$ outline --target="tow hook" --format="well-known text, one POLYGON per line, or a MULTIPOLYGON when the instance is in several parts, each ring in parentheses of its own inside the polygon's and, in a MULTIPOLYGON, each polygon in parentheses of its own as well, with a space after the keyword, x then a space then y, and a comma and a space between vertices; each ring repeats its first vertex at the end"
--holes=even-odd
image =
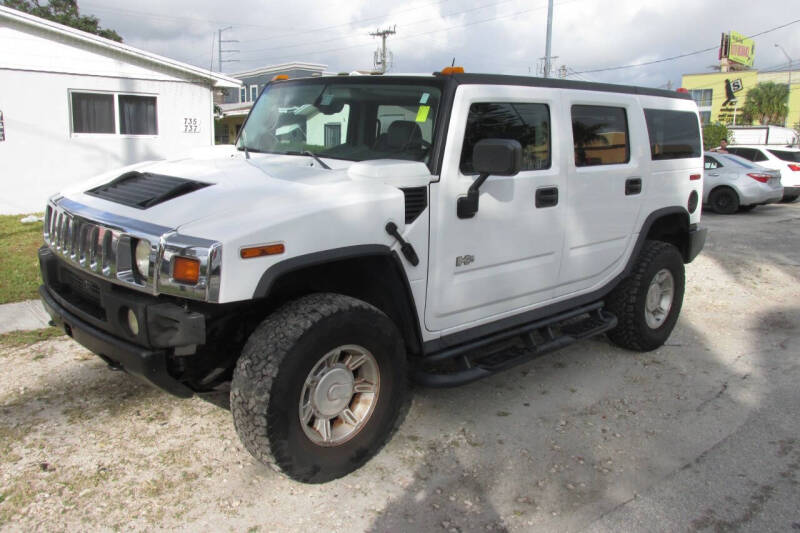
POLYGON ((419 259, 412 245, 403 239, 398 230, 396 224, 392 222, 388 222, 385 227, 386 232, 397 240, 401 245, 401 251, 404 256, 413 266, 417 266, 419 263, 419 259))

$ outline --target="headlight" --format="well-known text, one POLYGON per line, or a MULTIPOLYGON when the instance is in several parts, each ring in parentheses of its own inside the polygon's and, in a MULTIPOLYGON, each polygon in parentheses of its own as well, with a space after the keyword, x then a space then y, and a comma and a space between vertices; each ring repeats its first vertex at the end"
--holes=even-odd
POLYGON ((151 245, 146 239, 141 239, 136 243, 135 254, 135 262, 138 273, 145 279, 149 278, 150 272, 150 263, 151 245))

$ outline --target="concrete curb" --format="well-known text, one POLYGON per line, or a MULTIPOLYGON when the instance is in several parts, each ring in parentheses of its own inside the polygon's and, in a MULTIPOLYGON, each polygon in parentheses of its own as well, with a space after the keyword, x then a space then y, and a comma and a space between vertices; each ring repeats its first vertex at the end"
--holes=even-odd
POLYGON ((34 330, 48 327, 48 323, 50 319, 39 300, 30 300, 26 301, 0 305, 0 334, 18 330, 34 330))

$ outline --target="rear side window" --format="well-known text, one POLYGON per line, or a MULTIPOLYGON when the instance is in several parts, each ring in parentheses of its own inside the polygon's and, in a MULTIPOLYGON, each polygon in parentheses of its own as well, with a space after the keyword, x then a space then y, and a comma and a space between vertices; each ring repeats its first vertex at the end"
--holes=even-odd
POLYGON ((546 104, 530 103, 473 103, 470 107, 462 150, 460 166, 461 171, 466 174, 474 172, 472 158, 473 146, 482 139, 510 139, 519 141, 522 147, 522 170, 537 170, 550 168, 551 162, 550 133, 550 119, 549 108, 546 104))
POLYGON ((704 161, 704 168, 707 169, 715 169, 723 166, 717 161, 713 158, 708 156, 705 156, 704 161))
POLYGON ((748 160, 753 161, 756 151, 750 148, 728 147, 727 150, 728 152, 748 160))
POLYGON ((627 163, 630 159, 630 148, 626 113, 624 108, 616 107, 581 105, 572 105, 572 122, 575 157, 575 163, 577 167, 627 163))
POLYGON ((651 159, 656 160, 663 160, 700 157, 702 149, 697 114, 692 112, 656 109, 644 109, 651 151, 651 159))
POLYGON ((769 149, 768 151, 775 156, 784 161, 793 162, 800 162, 800 152, 789 151, 783 150, 777 150, 769 149))

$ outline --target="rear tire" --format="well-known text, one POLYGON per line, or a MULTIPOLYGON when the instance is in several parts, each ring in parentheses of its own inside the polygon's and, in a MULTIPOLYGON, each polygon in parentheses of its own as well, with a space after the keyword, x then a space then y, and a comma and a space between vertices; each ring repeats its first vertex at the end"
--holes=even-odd
POLYGON ((731 214, 736 213, 740 205, 738 194, 732 189, 728 187, 720 187, 711 192, 709 199, 709 204, 714 211, 720 214, 731 214))
POLYGON ((231 409, 236 430, 246 449, 260 461, 298 481, 312 483, 322 483, 341 477, 359 468, 378 452, 399 424, 407 406, 407 367, 403 341, 394 323, 378 309, 362 301, 342 295, 321 293, 302 297, 285 305, 264 320, 250 336, 236 365, 231 386, 231 409))
POLYGON ((663 345, 671 333, 677 321, 683 301, 685 278, 683 258, 675 246, 661 241, 646 241, 634 266, 632 273, 621 282, 611 293, 606 301, 607 309, 618 317, 618 325, 606 334, 614 344, 627 349, 644 352, 653 350, 663 345))
POLYGON ((782 203, 791 203, 795 201, 800 196, 796 195, 787 195, 789 196, 784 196, 781 200, 782 203))

